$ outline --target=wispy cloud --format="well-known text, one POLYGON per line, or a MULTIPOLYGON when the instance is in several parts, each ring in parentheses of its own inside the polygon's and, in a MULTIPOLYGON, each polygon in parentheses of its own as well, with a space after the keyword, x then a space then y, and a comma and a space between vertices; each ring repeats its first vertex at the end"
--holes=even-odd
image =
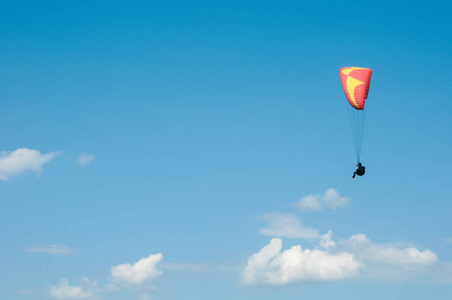
POLYGON ((332 188, 328 189, 323 195, 319 194, 304 196, 296 205, 300 210, 305 211, 320 211, 323 209, 334 209, 346 206, 350 203, 350 199, 347 197, 341 197, 338 191, 332 188))
POLYGON ((33 291, 28 289, 24 289, 17 291, 16 294, 22 296, 29 296, 33 295, 33 291))
POLYGON ((95 160, 95 156, 91 154, 81 153, 77 158, 77 162, 79 165, 84 167, 91 163, 91 162, 95 160))
POLYGON ((152 300, 152 297, 148 294, 142 294, 139 298, 139 300, 152 300))
POLYGON ((210 266, 206 264, 197 264, 181 263, 177 263, 165 262, 161 264, 161 268, 165 270, 176 271, 183 271, 196 273, 200 273, 211 272, 217 270, 217 269, 210 266))
POLYGON ((443 242, 450 244, 452 244, 452 238, 448 237, 449 238, 443 238, 443 240, 442 238, 443 242))
POLYGON ((164 270, 181 272, 200 273, 208 273, 231 272, 236 272, 241 270, 241 266, 237 264, 215 263, 210 262, 206 263, 182 263, 162 262, 159 267, 164 270))
POLYGON ((278 237, 300 238, 305 239, 314 239, 321 238, 317 230, 312 228, 306 227, 301 222, 296 216, 292 214, 274 213, 270 213, 263 216, 263 219, 269 223, 267 228, 259 228, 259 233, 266 235, 278 237))
POLYGON ((31 171, 32 172, 41 173, 43 170, 43 165, 47 163, 63 152, 52 152, 45 154, 41 154, 39 151, 26 148, 21 148, 11 152, 6 152, 4 151, 0 153, 0 180, 8 180, 12 177, 31 171))
POLYGON ((98 284, 95 282, 91 282, 86 278, 82 278, 82 285, 78 286, 73 286, 69 285, 68 279, 63 278, 57 286, 50 286, 49 293, 51 297, 58 299, 88 299, 93 297, 95 293, 94 289, 98 284))
POLYGON ((66 246, 62 245, 45 245, 43 246, 35 246, 24 249, 25 252, 36 253, 41 253, 53 255, 68 255, 72 254, 76 252, 76 250, 66 246))

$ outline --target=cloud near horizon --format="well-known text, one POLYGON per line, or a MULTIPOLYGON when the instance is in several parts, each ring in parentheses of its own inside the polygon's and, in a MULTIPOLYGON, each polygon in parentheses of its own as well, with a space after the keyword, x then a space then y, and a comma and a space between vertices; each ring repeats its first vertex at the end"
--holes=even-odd
MULTIPOLYGON (((135 292, 140 291, 142 292, 154 287, 151 285, 154 279, 162 274, 163 272, 157 269, 157 264, 163 259, 163 255, 160 252, 141 259, 135 263, 126 263, 111 267, 111 283, 100 288, 95 280, 93 282, 86 278, 82 278, 82 284, 78 286, 71 286, 66 278, 61 279, 58 285, 49 285, 49 295, 54 298, 59 299, 96 299, 107 293, 121 292, 124 288, 128 288, 135 292)), ((147 294, 141 294, 141 297, 147 298, 151 297, 147 294)))
POLYGON ((318 246, 313 249, 303 249, 300 245, 296 245, 282 252, 282 240, 278 238, 273 238, 268 245, 264 247, 258 252, 249 257, 247 265, 242 271, 240 279, 241 283, 247 285, 284 285, 292 283, 336 281, 354 278, 407 279, 417 275, 422 275, 424 271, 438 263, 438 257, 430 250, 421 251, 413 247, 405 248, 390 244, 375 244, 363 234, 352 235, 349 239, 336 242, 331 239, 332 232, 330 231, 321 238, 318 246))
POLYGON ((323 195, 319 194, 304 196, 296 205, 300 210, 305 211, 314 211, 318 212, 324 209, 334 209, 346 206, 350 203, 350 199, 347 197, 341 197, 338 191, 332 188, 328 188, 323 195))
POLYGON ((353 253, 357 260, 364 262, 367 267, 361 274, 366 277, 377 278, 391 278, 401 280, 423 273, 427 268, 436 264, 439 260, 436 254, 429 250, 421 251, 414 247, 405 247, 394 244, 381 244, 373 243, 365 234, 355 234, 346 240, 342 240, 337 243, 336 249, 353 253))
POLYGON ((343 253, 333 254, 317 249, 302 249, 301 245, 294 246, 287 250, 281 252, 282 246, 282 240, 278 238, 273 238, 270 243, 248 259, 248 263, 241 275, 241 283, 251 285, 283 285, 291 283, 309 281, 331 281, 343 279, 355 276, 362 265, 354 259, 353 254, 349 253, 343 253))
POLYGON ((41 154, 39 151, 26 148, 21 148, 11 152, 3 151, 0 154, 0 180, 4 181, 8 180, 12 177, 31 171, 39 174, 43 172, 43 166, 57 156, 62 154, 61 151, 46 153, 48 154, 41 154))
POLYGON ((78 286, 70 286, 67 279, 64 278, 60 281, 59 285, 55 286, 51 285, 49 292, 50 296, 57 299, 88 299, 93 297, 95 293, 93 289, 97 286, 97 282, 91 282, 86 278, 82 278, 82 285, 78 286))

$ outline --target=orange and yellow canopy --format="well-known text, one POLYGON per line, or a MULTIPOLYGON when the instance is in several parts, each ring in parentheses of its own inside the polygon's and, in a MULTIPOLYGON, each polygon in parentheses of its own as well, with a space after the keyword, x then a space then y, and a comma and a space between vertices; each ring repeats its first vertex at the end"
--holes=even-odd
POLYGON ((363 110, 368 93, 371 75, 372 75, 372 69, 355 67, 345 67, 339 70, 339 74, 343 89, 347 99, 351 106, 358 110, 363 110))

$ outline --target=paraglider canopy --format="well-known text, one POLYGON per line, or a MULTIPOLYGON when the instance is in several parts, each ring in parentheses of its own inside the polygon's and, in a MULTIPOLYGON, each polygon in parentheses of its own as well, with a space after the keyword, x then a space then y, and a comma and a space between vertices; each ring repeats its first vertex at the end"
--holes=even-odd
POLYGON ((342 86, 345 94, 348 101, 352 107, 358 110, 363 110, 365 105, 365 101, 367 98, 369 88, 370 80, 372 73, 372 69, 363 68, 355 67, 345 67, 339 70, 339 74, 342 86))
POLYGON ((365 111, 364 109, 369 89, 370 80, 372 73, 372 69, 356 67, 344 67, 339 70, 339 75, 343 90, 350 105, 349 113, 355 147, 357 162, 359 163, 360 161, 362 145, 364 129, 364 123, 365 111))

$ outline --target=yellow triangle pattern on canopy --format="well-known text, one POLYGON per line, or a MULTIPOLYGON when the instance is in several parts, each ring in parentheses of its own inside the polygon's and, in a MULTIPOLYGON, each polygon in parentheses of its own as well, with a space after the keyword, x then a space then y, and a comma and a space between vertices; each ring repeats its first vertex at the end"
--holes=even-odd
POLYGON ((347 90, 349 96, 356 108, 361 109, 362 109, 357 103, 355 98, 355 94, 354 92, 357 86, 358 86, 365 83, 349 75, 351 71, 359 69, 363 69, 364 68, 355 67, 351 67, 341 71, 341 72, 347 76, 346 86, 347 90))

